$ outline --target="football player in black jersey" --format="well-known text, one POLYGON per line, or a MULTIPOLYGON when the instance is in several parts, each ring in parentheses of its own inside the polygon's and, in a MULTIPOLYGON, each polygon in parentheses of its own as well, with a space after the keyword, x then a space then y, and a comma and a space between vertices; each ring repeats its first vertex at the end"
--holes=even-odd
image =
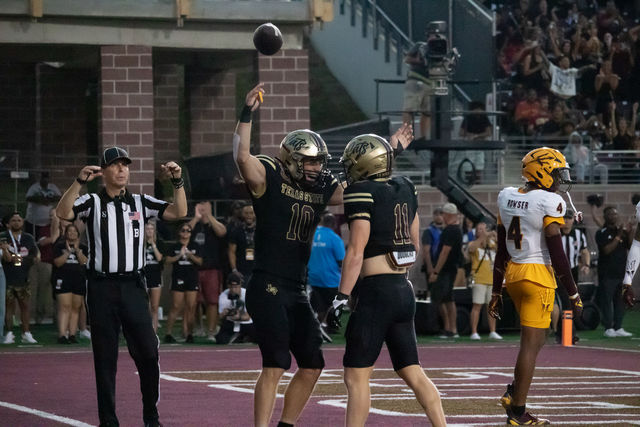
MULTIPOLYGON (((294 425, 310 396, 324 366, 320 325, 310 305, 305 286, 307 263, 309 259, 314 231, 326 206, 342 204, 343 188, 327 169, 329 154, 325 143, 317 133, 309 130, 298 130, 290 133, 281 141, 279 156, 274 158, 263 155, 250 155, 251 114, 260 106, 264 92, 263 84, 259 84, 247 94, 233 142, 233 157, 250 192, 256 217, 254 272, 247 286, 246 305, 254 324, 263 362, 262 371, 256 383, 254 399, 254 425, 267 426, 271 419, 280 377, 291 366, 291 353, 296 359, 298 368, 286 390, 279 426, 294 425)), ((407 125, 397 133, 407 133, 407 125)), ((395 138, 394 143, 398 146, 399 139, 395 138)))
POLYGON ((347 145, 341 159, 349 184, 344 193, 344 209, 350 228, 349 243, 344 260, 338 294, 334 300, 329 321, 338 319, 350 296, 352 309, 346 331, 346 350, 343 358, 344 378, 348 393, 348 399, 345 426, 364 426, 370 407, 369 379, 384 342, 386 342, 394 369, 412 390, 433 426, 445 426, 446 422, 438 390, 426 375, 419 363, 414 327, 415 299, 412 285, 407 279, 407 271, 415 261, 419 238, 419 222, 417 212, 417 192, 411 181, 403 177, 391 178, 393 153, 392 146, 383 138, 370 133, 353 138, 347 145))
POLYGON ((279 381, 285 370, 290 369, 292 352, 299 366, 285 393, 284 406, 279 425, 292 425, 296 422, 312 391, 324 365, 321 349, 322 339, 319 323, 313 313, 305 289, 306 268, 314 230, 327 204, 341 204, 343 189, 327 169, 328 153, 326 145, 318 134, 309 130, 300 130, 289 133, 281 143, 277 159, 263 155, 254 156, 250 154, 251 113, 259 107, 264 91, 261 84, 247 94, 243 111, 234 136, 234 157, 240 172, 250 191, 256 217, 254 272, 247 286, 246 303, 248 311, 254 323, 263 361, 263 368, 255 386, 254 407, 254 425, 267 426, 270 422, 279 381))

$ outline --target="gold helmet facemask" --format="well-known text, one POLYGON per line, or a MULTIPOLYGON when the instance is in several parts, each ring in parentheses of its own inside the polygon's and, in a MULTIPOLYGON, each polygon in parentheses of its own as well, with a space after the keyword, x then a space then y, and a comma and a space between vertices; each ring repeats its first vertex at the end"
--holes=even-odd
POLYGON ((340 160, 346 176, 347 183, 352 183, 361 180, 379 178, 387 178, 391 176, 392 168, 393 150, 388 142, 383 138, 374 134, 364 134, 355 137, 347 144, 340 160))
POLYGON ((554 192, 558 191, 566 193, 570 190, 572 183, 570 176, 570 169, 563 154, 559 151, 552 148, 544 147, 535 149, 526 154, 522 160, 522 175, 529 184, 541 189, 554 192))
POLYGON ((279 158, 285 167, 285 169, 292 179, 300 185, 306 187, 313 187, 322 182, 322 177, 329 174, 328 165, 328 161, 331 157, 328 152, 326 144, 319 134, 308 129, 304 129, 291 132, 281 141, 279 158), (320 171, 304 171, 304 161, 319 161, 322 165, 320 171))

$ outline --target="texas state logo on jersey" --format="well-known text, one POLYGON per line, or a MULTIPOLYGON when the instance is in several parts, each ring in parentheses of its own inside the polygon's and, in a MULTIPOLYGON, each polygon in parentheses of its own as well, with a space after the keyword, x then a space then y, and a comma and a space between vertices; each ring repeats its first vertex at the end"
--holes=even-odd
POLYGON ((544 228, 553 221, 564 225, 564 215, 566 208, 565 202, 560 195, 543 190, 536 189, 525 193, 514 187, 507 187, 501 191, 498 197, 499 219, 506 229, 506 245, 512 262, 522 264, 541 264, 550 265, 551 261, 544 234, 544 228))

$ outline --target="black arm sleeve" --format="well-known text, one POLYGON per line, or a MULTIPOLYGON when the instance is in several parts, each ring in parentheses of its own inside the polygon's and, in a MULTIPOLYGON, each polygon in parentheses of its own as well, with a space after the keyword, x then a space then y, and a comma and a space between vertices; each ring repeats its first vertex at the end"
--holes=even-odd
POLYGON ((554 270, 556 275, 560 280, 567 291, 568 295, 572 296, 578 293, 577 287, 572 276, 569 262, 563 248, 561 234, 557 234, 557 235, 545 237, 554 270))
POLYGON ((492 294, 496 294, 500 295, 502 291, 502 285, 507 264, 510 258, 506 246, 506 231, 503 225, 499 224, 497 227, 497 232, 498 246, 494 263, 493 285, 492 294))

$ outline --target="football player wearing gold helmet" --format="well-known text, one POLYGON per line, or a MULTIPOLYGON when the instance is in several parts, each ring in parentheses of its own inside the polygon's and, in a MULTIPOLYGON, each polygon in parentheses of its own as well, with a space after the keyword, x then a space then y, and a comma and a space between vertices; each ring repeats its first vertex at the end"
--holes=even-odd
POLYGON ((537 356, 544 343, 551 319, 556 283, 554 276, 558 277, 570 297, 574 318, 580 318, 582 310, 582 303, 572 275, 569 262, 563 248, 560 228, 564 223, 566 203, 556 191, 567 192, 571 184, 568 165, 562 153, 552 148, 543 147, 531 151, 525 155, 522 161, 522 175, 527 182, 521 188, 509 187, 502 190, 498 197, 498 247, 494 265, 494 274, 492 296, 488 312, 495 318, 499 318, 502 302, 503 279, 507 290, 520 316, 521 328, 520 348, 515 367, 513 383, 508 385, 506 391, 500 401, 507 413, 507 425, 538 425, 549 424, 548 420, 538 418, 526 411, 526 400, 534 373, 537 356))
POLYGON ((247 286, 246 305, 254 324, 264 366, 255 386, 254 407, 254 425, 267 427, 271 418, 280 379, 291 363, 291 353, 296 358, 298 369, 285 391, 284 406, 280 420, 280 426, 294 425, 298 419, 324 366, 320 325, 314 314, 305 291, 306 268, 309 258, 314 231, 326 206, 342 204, 343 188, 327 169, 329 154, 321 135, 309 130, 296 130, 286 135, 281 144, 278 157, 250 154, 251 113, 258 109, 264 98, 263 84, 259 84, 247 93, 233 143, 233 157, 250 192, 256 217, 254 261, 254 272, 247 286))
MULTIPOLYGON (((416 259, 416 250, 419 240, 419 222, 417 212, 417 192, 411 181, 403 177, 392 177, 393 148, 385 139, 372 133, 355 137, 347 144, 341 159, 349 185, 344 191, 344 208, 350 229, 349 242, 344 260, 338 294, 335 298, 327 319, 328 323, 339 323, 341 313, 350 297, 356 309, 352 311, 346 331, 346 347, 343 359, 345 381, 348 397, 345 426, 363 426, 367 419, 370 407, 369 380, 382 346, 386 342, 395 371, 413 391, 433 426, 445 426, 446 422, 438 390, 426 375, 419 362, 414 331, 415 299, 412 285, 407 279, 407 271, 416 259)), ((393 136, 399 138, 411 140, 413 135, 409 132, 393 136)))

